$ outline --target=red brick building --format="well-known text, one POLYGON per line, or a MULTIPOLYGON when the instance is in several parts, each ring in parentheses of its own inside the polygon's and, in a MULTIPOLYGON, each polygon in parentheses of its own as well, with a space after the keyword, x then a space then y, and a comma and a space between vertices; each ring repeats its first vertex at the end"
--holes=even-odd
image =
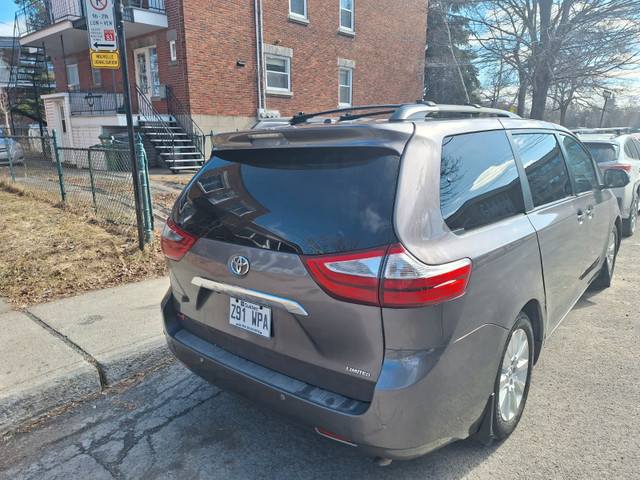
MULTIPOLYGON (((345 106, 414 101, 422 96, 422 76, 426 36, 427 0, 406 0, 391 2, 371 0, 228 0, 223 2, 198 0, 123 0, 130 81, 139 87, 132 89, 135 121, 142 121, 148 104, 164 120, 189 114, 198 127, 205 133, 246 128, 263 116, 288 116, 301 111, 308 112, 345 106)), ((95 69, 91 68, 84 0, 35 0, 18 14, 23 18, 21 45, 45 46, 48 55, 54 56, 57 93, 45 97, 49 127, 57 129, 64 145, 85 146, 98 143, 98 134, 123 131, 125 124, 121 70, 95 69)), ((85 0, 111 3, 116 0, 85 0)))

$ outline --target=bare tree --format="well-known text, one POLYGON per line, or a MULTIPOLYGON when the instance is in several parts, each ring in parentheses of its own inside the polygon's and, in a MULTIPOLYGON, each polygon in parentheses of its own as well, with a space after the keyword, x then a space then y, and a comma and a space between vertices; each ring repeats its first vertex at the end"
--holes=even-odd
POLYGON ((543 119, 549 92, 554 86, 562 84, 567 85, 571 78, 606 78, 616 71, 637 61, 640 57, 638 43, 640 28, 640 6, 637 0, 495 0, 491 1, 477 1, 473 9, 468 9, 469 19, 475 26, 475 37, 483 52, 482 57, 488 61, 500 61, 509 66, 517 73, 519 81, 518 113, 523 115, 527 89, 531 88, 531 106, 530 117, 538 119, 543 119))
POLYGON ((4 123, 6 126, 8 135, 12 135, 9 119, 10 107, 9 97, 8 95, 7 88, 0 86, 0 111, 4 118, 4 123))

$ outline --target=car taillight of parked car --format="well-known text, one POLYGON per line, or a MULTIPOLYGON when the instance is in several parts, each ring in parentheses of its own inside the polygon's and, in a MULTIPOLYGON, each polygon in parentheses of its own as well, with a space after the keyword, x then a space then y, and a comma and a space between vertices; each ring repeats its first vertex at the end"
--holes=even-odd
POLYGON ((471 260, 465 259, 437 266, 423 264, 408 253, 401 244, 355 252, 316 256, 302 256, 302 260, 310 274, 322 289, 333 298, 354 303, 394 308, 405 308, 432 305, 448 301, 461 296, 465 293, 471 273, 471 260))
POLYGON ((161 237, 161 248, 164 255, 170 259, 178 261, 181 260, 197 239, 177 226, 173 220, 169 218, 163 227, 161 237))
POLYGON ((618 169, 622 169, 628 172, 632 171, 631 170, 631 165, 629 164, 617 163, 619 164, 609 165, 600 165, 600 168, 604 170, 605 169, 612 169, 610 168, 618 169))

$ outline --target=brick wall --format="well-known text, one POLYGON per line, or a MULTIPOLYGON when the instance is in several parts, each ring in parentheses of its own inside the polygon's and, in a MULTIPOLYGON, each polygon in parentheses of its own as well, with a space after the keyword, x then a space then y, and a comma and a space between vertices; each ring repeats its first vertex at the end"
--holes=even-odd
MULTIPOLYGON (((289 4, 288 0, 263 0, 264 43, 274 48, 280 47, 293 52, 291 60, 291 97, 266 95, 266 109, 279 110, 283 117, 301 111, 313 111, 336 108, 338 104, 338 58, 354 62, 352 105, 407 102, 421 98, 427 10, 427 0, 354 0, 354 36, 339 34, 339 0, 307 0, 308 24, 302 24, 288 20, 289 4)), ((160 82, 169 85, 180 101, 197 117, 235 117, 244 121, 256 116, 258 105, 255 16, 253 0, 228 0, 221 2, 206 0, 166 0, 168 27, 140 37, 127 39, 130 81, 135 82, 134 49, 155 44, 158 54, 160 82), (170 61, 169 39, 176 40, 177 61, 170 61)), ((66 64, 77 63, 81 88, 84 92, 93 86, 88 51, 66 57, 66 64)), ((121 84, 121 72, 103 69, 101 90, 113 91, 113 82, 121 84)), ((65 91, 67 82, 63 61, 60 57, 54 62, 59 91, 65 91)), ((153 102, 160 112, 166 111, 165 102, 153 102)))
MULTIPOLYGON (((353 80, 353 105, 414 101, 422 96, 422 75, 426 32, 427 0, 398 0, 394 2, 374 0, 355 0, 354 37, 339 34, 339 0, 307 0, 308 25, 288 21, 289 2, 285 0, 263 0, 264 43, 294 50, 291 60, 291 97, 267 96, 267 109, 278 109, 282 115, 291 115, 301 110, 309 111, 336 108, 338 104, 338 58, 355 61, 353 80)), ((195 114, 254 116, 258 106, 255 31, 253 1, 208 2, 204 0, 184 1, 185 35, 191 105, 195 114), (236 61, 244 62, 244 67, 237 66, 236 61)))

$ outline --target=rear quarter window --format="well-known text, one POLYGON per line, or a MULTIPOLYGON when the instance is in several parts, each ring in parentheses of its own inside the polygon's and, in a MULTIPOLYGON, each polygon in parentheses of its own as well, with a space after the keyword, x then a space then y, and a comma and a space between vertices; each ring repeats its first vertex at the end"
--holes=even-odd
POLYGON ((440 179, 440 195, 441 211, 446 224, 454 232, 477 228, 506 218, 524 212, 523 194, 514 157, 505 131, 491 131, 465 134, 448 137, 443 140, 440 179))

